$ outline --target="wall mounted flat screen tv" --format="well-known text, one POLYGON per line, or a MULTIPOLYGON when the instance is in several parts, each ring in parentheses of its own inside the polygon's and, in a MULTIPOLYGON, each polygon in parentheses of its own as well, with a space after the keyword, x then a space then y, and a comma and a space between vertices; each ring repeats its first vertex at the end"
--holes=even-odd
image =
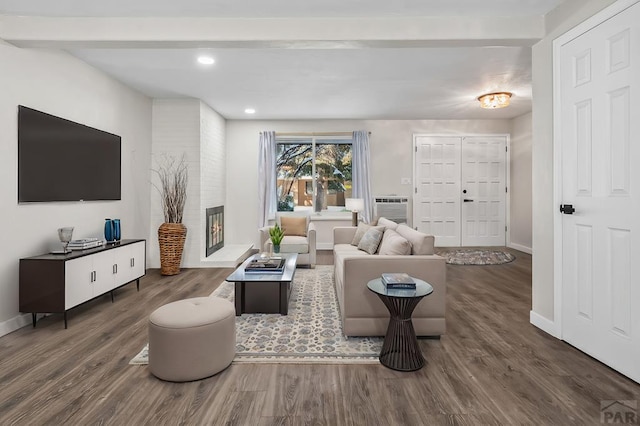
POLYGON ((107 200, 121 200, 121 137, 116 135, 19 105, 18 116, 18 203, 35 202, 107 200))

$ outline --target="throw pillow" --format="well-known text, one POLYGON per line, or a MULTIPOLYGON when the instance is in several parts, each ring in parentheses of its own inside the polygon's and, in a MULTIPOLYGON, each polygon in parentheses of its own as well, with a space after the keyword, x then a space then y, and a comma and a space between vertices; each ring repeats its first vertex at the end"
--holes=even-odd
POLYGON ((383 217, 378 218, 378 225, 381 226, 385 226, 386 229, 389 229, 396 230, 396 229, 398 225, 396 222, 390 220, 383 217))
POLYGON ((410 242, 412 249, 412 255, 430 255, 434 254, 434 236, 425 234, 411 228, 405 224, 400 224, 396 230, 399 234, 410 242))
POLYGON ((307 225, 305 217, 289 217, 281 216, 280 218, 281 226, 284 232, 284 235, 295 236, 306 236, 306 225, 307 225))
POLYGON ((393 230, 387 228, 384 232, 383 237, 378 250, 380 255, 411 255, 411 245, 409 241, 393 230))
POLYGON ((358 245, 358 249, 362 250, 372 255, 372 254, 376 253, 377 250, 383 235, 383 231, 377 227, 371 227, 363 236, 358 245))
POLYGON ((358 225, 356 232, 352 240, 351 245, 357 246, 364 235, 368 229, 369 229, 373 226, 360 222, 358 225))

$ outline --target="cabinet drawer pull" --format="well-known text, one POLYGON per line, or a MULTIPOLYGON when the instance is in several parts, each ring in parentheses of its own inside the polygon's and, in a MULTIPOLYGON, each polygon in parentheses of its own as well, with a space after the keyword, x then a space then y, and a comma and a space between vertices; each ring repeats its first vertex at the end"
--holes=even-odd
POLYGON ((131 258, 130 261, 131 267, 135 267, 135 258, 131 258))
POLYGON ((112 268, 112 272, 113 274, 117 274, 117 264, 113 264, 112 268))

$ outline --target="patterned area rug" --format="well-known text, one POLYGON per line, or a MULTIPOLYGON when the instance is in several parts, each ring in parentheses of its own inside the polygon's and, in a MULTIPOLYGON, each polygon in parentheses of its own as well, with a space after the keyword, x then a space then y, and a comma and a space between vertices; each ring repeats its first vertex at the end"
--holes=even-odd
POLYGON ((472 248, 467 248, 463 249, 444 249, 436 250, 436 254, 445 258, 447 264, 460 265, 497 265, 512 262, 516 257, 512 254, 503 250, 484 249, 472 248))
MULTIPOLYGON (((342 332, 339 309, 334 287, 332 265, 317 265, 315 269, 296 269, 288 315, 272 314, 244 314, 236 318, 236 356, 233 363, 340 363, 377 363, 383 339, 375 337, 345 337, 342 332)), ((234 283, 224 282, 211 294, 234 302, 234 283)), ((132 360, 131 364, 147 364, 146 346, 137 357, 132 360)))

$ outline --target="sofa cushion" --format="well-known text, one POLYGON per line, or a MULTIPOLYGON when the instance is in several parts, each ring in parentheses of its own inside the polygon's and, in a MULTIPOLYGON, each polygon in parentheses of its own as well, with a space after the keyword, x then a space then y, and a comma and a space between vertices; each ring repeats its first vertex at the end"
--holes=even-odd
MULTIPOLYGON (((309 243, 307 237, 297 236, 285 236, 282 240, 280 246, 280 253, 293 253, 304 254, 309 253, 309 243)), ((264 252, 268 252, 272 251, 272 244, 271 240, 267 240, 263 248, 264 252)))
POLYGON ((396 230, 396 229, 398 225, 396 222, 390 220, 383 217, 380 217, 377 222, 378 227, 379 226, 383 226, 387 229, 396 230))
POLYGON ((305 217, 288 217, 282 216, 280 219, 282 228, 285 235, 290 236, 306 236, 307 222, 305 217))
POLYGON ((296 236, 286 235, 283 239, 280 245, 280 252, 285 253, 296 253, 303 254, 309 252, 309 245, 308 238, 303 236, 296 236))
MULTIPOLYGON (((372 225, 370 225, 360 222, 362 223, 359 223, 355 234, 351 243, 352 245, 357 246, 358 246, 362 238, 369 229, 374 228, 372 225)), ((382 233, 384 231, 384 227, 379 227, 377 228, 381 230, 382 233)))
POLYGON ((371 227, 363 236, 358 245, 358 249, 362 250, 370 254, 374 254, 377 250, 383 235, 383 231, 377 227, 371 227))
POLYGON ((416 255, 434 255, 434 236, 425 234, 415 230, 405 224, 401 224, 397 226, 396 232, 409 241, 412 247, 411 254, 416 255))
POLYGON ((411 246, 410 242, 395 231, 391 229, 386 229, 383 235, 383 237, 378 250, 379 255, 411 255, 411 246))

